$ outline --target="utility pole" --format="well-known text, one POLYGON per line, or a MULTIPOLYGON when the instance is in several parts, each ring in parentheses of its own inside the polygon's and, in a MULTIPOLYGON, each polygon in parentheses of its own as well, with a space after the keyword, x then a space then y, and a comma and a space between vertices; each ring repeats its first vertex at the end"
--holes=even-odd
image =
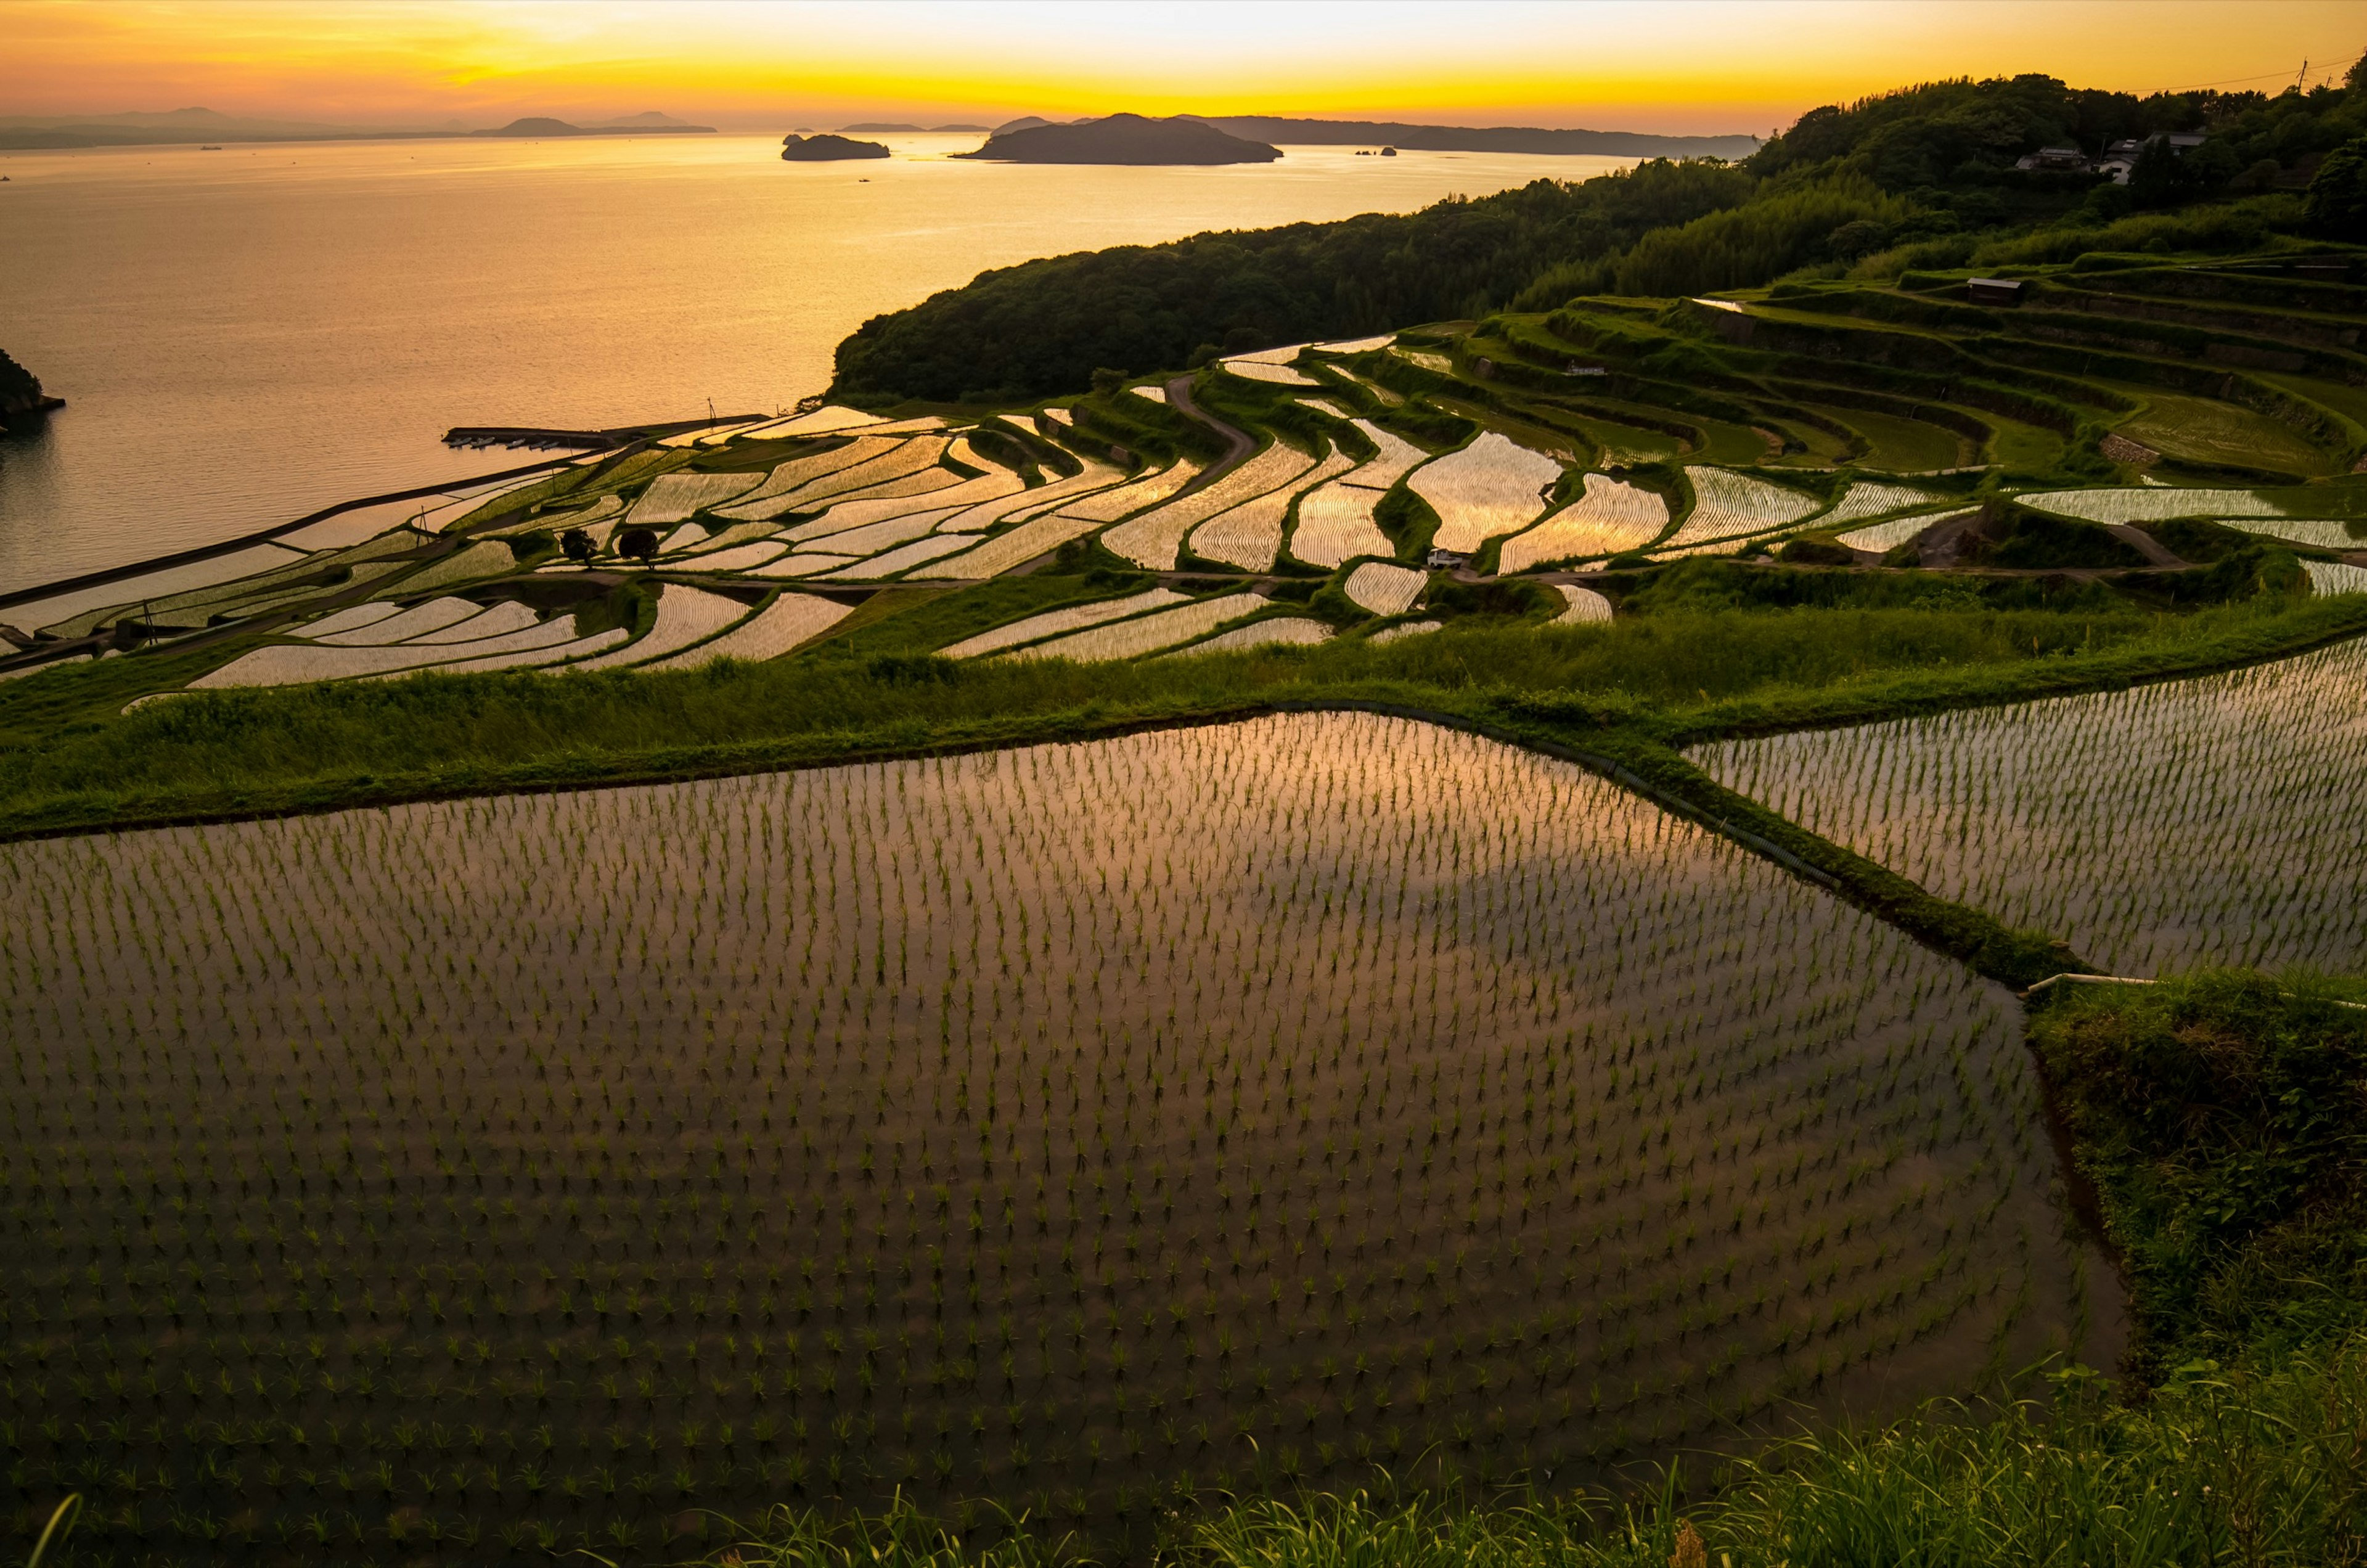
POLYGON ((2305 82, 2308 69, 2308 60, 2305 57, 2296 81, 2294 89, 2297 93, 2301 91, 2305 82))

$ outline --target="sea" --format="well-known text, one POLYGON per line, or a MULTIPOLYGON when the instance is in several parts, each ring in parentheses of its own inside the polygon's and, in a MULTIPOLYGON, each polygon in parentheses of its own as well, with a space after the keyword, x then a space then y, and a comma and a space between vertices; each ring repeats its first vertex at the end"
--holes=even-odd
POLYGON ((774 135, 520 140, 481 139, 0 152, 0 345, 69 403, 37 433, 0 440, 0 593, 261 530, 356 496, 452 481, 532 460, 528 454, 447 449, 440 438, 456 424, 581 427, 782 412, 827 385, 834 345, 868 318, 1028 258, 1229 229, 1413 210, 1451 194, 1481 196, 1541 178, 1586 179, 1633 160, 1433 152, 1360 157, 1353 148, 1288 146, 1280 163, 1217 168, 1112 168, 982 164, 954 159, 976 136, 889 136, 890 159, 820 164, 782 163, 774 135))

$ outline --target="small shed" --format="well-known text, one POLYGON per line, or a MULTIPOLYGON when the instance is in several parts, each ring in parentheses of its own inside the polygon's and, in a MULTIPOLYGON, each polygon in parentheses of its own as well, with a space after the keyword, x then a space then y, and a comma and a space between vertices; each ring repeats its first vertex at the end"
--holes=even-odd
POLYGON ((2011 307, 2020 304, 2024 286, 2022 280, 1975 277, 1967 281, 1967 296, 1970 302, 1976 304, 2011 307))

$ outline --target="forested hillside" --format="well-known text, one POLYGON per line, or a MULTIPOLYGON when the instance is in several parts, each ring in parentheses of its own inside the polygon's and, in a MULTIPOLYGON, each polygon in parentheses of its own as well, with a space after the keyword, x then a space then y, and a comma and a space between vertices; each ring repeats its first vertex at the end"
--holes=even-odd
POLYGON ((1097 367, 1140 375, 1271 344, 1350 336, 1430 321, 1477 317, 1505 305, 1542 310, 1579 294, 1678 295, 1767 284, 1787 275, 1885 276, 1912 267, 2032 260, 2068 258, 2133 215, 2197 209, 2222 215, 2153 232, 2153 249, 2248 249, 2280 232, 2367 239, 2367 155, 2341 150, 2367 135, 2367 74, 2355 66, 2348 85, 2281 95, 2204 93, 2133 95, 2074 89, 2044 75, 1924 85, 1809 113, 1743 163, 1655 161, 1580 184, 1546 180, 1480 200, 1452 199, 1415 214, 1198 235, 1166 244, 1069 254, 991 272, 908 310, 872 319, 839 347, 834 395, 877 402, 1040 397, 1083 389, 1097 367), (2126 186, 2097 175, 2017 170, 2015 161, 2043 147, 2077 147, 2091 157, 2130 140, 2146 145, 2126 186), (2209 139, 2183 152, 2152 139, 2199 130, 2209 139))

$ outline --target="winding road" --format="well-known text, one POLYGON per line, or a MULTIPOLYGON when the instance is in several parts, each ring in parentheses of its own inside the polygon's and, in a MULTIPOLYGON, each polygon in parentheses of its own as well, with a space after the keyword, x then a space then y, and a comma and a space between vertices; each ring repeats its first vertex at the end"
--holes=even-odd
POLYGON ((1228 443, 1228 451, 1178 491, 1178 495, 1189 494, 1213 482, 1240 464, 1255 450, 1257 443, 1248 433, 1221 421, 1199 407, 1191 398, 1192 376, 1186 375, 1173 378, 1165 385, 1170 406, 1185 416, 1217 432, 1228 443))

